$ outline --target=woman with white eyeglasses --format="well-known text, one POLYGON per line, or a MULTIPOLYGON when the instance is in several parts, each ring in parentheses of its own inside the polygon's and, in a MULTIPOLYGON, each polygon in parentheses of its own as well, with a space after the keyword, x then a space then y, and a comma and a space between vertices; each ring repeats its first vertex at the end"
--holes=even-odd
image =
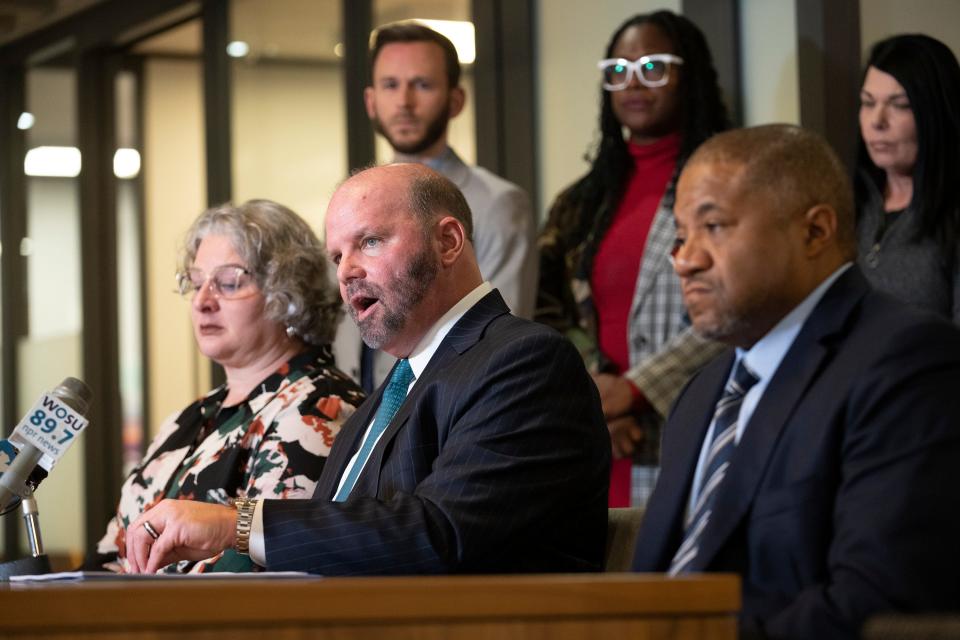
MULTIPOLYGON (((227 382, 164 421, 142 461, 124 482, 116 515, 84 567, 124 570, 125 528, 143 512, 166 497, 224 503, 240 498, 310 498, 339 427, 362 401, 363 393, 347 376, 336 369, 330 348, 341 307, 339 294, 328 279, 325 251, 309 226, 289 208, 267 200, 253 200, 239 206, 224 205, 204 211, 187 233, 177 283, 178 292, 189 300, 194 333, 200 352, 224 367, 227 382)), ((170 564, 165 572, 252 571, 249 557, 230 550, 205 561, 170 564)))
POLYGON ((656 476, 659 451, 659 427, 671 403, 690 375, 721 349, 700 339, 689 329, 678 281, 669 260, 674 241, 672 207, 674 183, 685 160, 702 141, 730 125, 704 35, 688 19, 665 10, 629 18, 613 34, 599 66, 601 91, 600 136, 589 172, 556 198, 540 238, 541 259, 537 319, 565 333, 577 344, 595 375, 611 435, 614 459, 609 506, 641 505, 656 476), (632 466, 638 477, 631 492, 632 466))

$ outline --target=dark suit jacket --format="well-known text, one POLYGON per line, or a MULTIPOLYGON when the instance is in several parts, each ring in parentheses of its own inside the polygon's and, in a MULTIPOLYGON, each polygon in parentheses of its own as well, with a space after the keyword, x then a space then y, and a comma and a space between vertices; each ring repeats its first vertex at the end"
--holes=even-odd
POLYGON ((333 447, 312 500, 266 500, 263 510, 267 568, 271 570, 303 570, 325 574, 399 574, 572 571, 601 570, 605 541, 610 444, 597 393, 574 346, 551 329, 511 316, 499 293, 494 290, 469 310, 446 336, 375 448, 347 502, 330 502, 344 469, 357 447, 379 403, 383 388, 378 389, 344 426, 333 447))
MULTIPOLYGON (((782 361, 748 423, 720 491, 692 571, 731 571, 743 576, 743 633, 781 637, 833 638, 855 635, 867 616, 881 610, 956 610, 960 604, 960 513, 956 504, 960 483, 960 331, 939 318, 906 307, 870 288, 856 266, 839 277, 816 307, 782 361)), ((708 365, 682 392, 666 425, 660 479, 649 503, 636 547, 634 569, 640 571, 666 571, 682 537, 682 523, 695 467, 707 426, 733 362, 732 352, 708 365)))

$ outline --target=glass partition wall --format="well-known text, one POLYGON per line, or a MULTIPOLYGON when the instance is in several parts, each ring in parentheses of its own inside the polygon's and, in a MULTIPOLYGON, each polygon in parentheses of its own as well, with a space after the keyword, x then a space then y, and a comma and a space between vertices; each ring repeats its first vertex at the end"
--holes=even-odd
MULTIPOLYGON (((209 387, 210 366, 197 357, 186 305, 172 292, 177 247, 185 229, 206 205, 203 107, 203 70, 200 20, 196 3, 186 2, 171 14, 130 4, 130 24, 97 34, 97 24, 110 20, 78 17, 76 28, 91 36, 88 50, 74 50, 77 40, 68 36, 52 46, 38 38, 39 52, 0 47, 0 61, 5 77, 22 78, 22 116, 18 118, 25 154, 6 158, 4 177, 23 192, 22 203, 4 197, 4 216, 21 218, 19 238, 7 238, 7 251, 17 251, 21 260, 4 259, 2 276, 17 275, 18 295, 4 295, 2 321, 22 318, 22 328, 5 330, 3 369, 4 391, 15 389, 14 408, 7 407, 5 436, 39 394, 52 388, 68 375, 86 380, 94 393, 93 410, 98 417, 37 490, 42 535, 55 569, 75 566, 103 533, 124 473, 140 458, 150 427, 209 387), (85 335, 84 323, 99 313, 93 337, 85 335)), ((16 513, 3 522, 3 560, 24 557, 23 528, 16 513)), ((4 229, 18 228, 4 219, 4 229)))
POLYGON ((320 236, 327 203, 335 187, 347 174, 346 142, 347 130, 344 108, 344 83, 341 4, 338 0, 234 0, 230 6, 228 54, 231 58, 230 71, 231 79, 233 200, 240 203, 252 198, 268 198, 288 206, 306 219, 320 236))
POLYGON ((145 438, 146 415, 144 321, 143 315, 145 275, 143 269, 144 238, 142 184, 142 153, 140 115, 140 67, 118 73, 115 79, 115 111, 116 149, 113 162, 116 197, 116 234, 118 313, 117 324, 119 332, 119 380, 121 399, 123 457, 122 462, 123 473, 127 473, 140 460, 145 438))
MULTIPOLYGON (((77 144, 76 73, 70 66, 52 62, 29 66, 25 75, 26 124, 32 124, 25 131, 27 149, 24 164, 26 187, 26 234, 12 250, 18 250, 25 262, 26 308, 26 330, 16 343, 18 392, 17 415, 24 415, 42 393, 50 390, 68 376, 83 378, 79 181, 82 163, 77 144)), ((76 532, 83 529, 84 481, 83 465, 85 440, 81 438, 67 452, 37 491, 41 530, 47 551, 53 556, 69 555, 76 559, 76 532)), ((27 550, 21 545, 21 556, 27 550)))
POLYGON ((142 41, 132 48, 140 75, 141 95, 139 99, 142 137, 143 232, 145 243, 143 260, 144 334, 147 369, 146 386, 148 442, 165 417, 187 405, 210 388, 210 365, 197 351, 194 341, 188 302, 174 293, 178 251, 184 234, 193 221, 207 205, 207 187, 205 167, 202 42, 202 19, 194 18, 142 41))
MULTIPOLYGON (((361 95, 368 76, 366 46, 373 27, 408 18, 443 21, 471 30, 472 1, 407 0, 101 0, 54 18, 18 40, 0 40, 0 113, 4 115, 0 169, 1 214, 0 307, 0 395, 8 434, 37 396, 70 375, 86 380, 94 393, 96 419, 37 492, 42 532, 59 568, 70 568, 96 542, 113 510, 123 475, 137 460, 163 418, 187 405, 215 382, 209 363, 195 348, 187 303, 173 292, 178 248, 189 223, 206 207, 226 199, 272 198, 295 209, 320 233, 329 196, 350 167, 393 156, 382 144, 376 152, 365 112, 346 105, 361 95)), ((477 158, 475 64, 466 50, 462 54, 468 108, 450 124, 450 143, 468 163, 477 158)), ((17 515, 2 522, 4 561, 23 556, 22 524, 17 515)))

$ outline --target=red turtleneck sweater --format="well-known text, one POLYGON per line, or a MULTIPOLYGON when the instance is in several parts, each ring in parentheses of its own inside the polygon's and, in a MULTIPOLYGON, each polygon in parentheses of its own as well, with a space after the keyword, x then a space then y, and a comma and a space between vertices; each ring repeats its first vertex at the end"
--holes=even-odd
POLYGON ((660 201, 675 168, 680 145, 680 133, 667 136, 647 145, 628 144, 628 149, 634 162, 634 169, 609 228, 600 242, 591 273, 591 287, 598 320, 598 338, 600 350, 616 365, 619 374, 630 368, 627 334, 627 322, 647 237, 660 201))
MULTIPOLYGON (((598 246, 591 275, 591 288, 597 316, 598 343, 601 350, 621 374, 630 368, 627 325, 634 292, 647 237, 661 199, 675 168, 681 139, 679 133, 667 136, 647 145, 628 143, 628 150, 635 164, 621 200, 608 229, 598 246)), ((610 480, 609 507, 630 506, 632 461, 628 458, 613 461, 610 480)))

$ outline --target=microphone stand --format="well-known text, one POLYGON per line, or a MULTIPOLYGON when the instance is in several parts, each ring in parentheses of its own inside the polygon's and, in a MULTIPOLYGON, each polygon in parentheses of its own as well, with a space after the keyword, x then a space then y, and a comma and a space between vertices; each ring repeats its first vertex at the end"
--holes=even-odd
POLYGON ((21 506, 31 553, 30 557, 0 563, 0 582, 9 581, 10 576, 43 574, 52 572, 49 558, 44 552, 38 517, 39 513, 36 500, 32 490, 28 486, 22 497, 21 506))

